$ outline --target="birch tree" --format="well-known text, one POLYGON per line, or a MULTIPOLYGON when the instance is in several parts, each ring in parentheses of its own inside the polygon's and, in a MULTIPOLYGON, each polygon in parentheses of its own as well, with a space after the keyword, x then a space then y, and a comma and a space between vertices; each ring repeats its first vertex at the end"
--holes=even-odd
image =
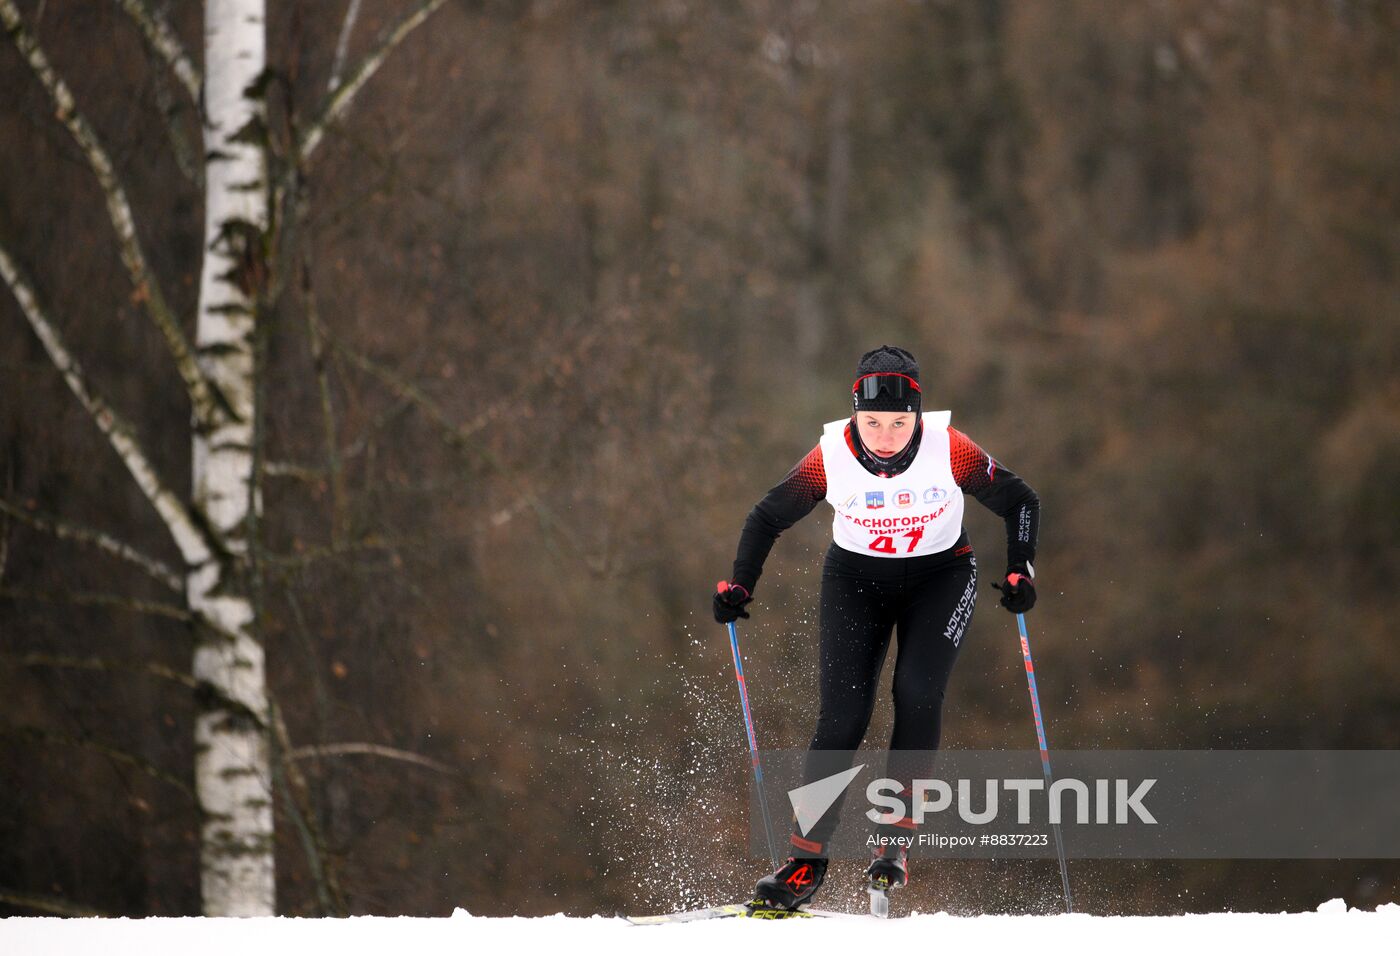
MULTIPOLYGON (((295 178, 393 49, 447 0, 412 2, 355 66, 341 73, 359 3, 349 5, 330 89, 297 138, 277 177, 270 174, 265 95, 269 74, 265 0, 206 0, 202 74, 175 32, 145 0, 115 0, 141 30, 161 69, 168 69, 201 118, 204 213, 201 274, 193 344, 186 338, 186 321, 172 311, 149 261, 131 201, 105 146, 14 0, 0 0, 0 21, 52 102, 55 116, 75 139, 101 189, 120 256, 133 285, 133 296, 158 328, 185 387, 191 408, 192 487, 184 494, 155 468, 137 429, 101 396, 68 345, 17 254, 0 236, 0 273, 53 364, 125 466, 177 546, 183 567, 162 577, 179 588, 184 606, 171 609, 194 627, 195 643, 191 671, 196 697, 194 792, 201 816, 200 867, 203 912, 216 917, 275 914, 272 735, 278 723, 268 695, 266 659, 254 612, 249 541, 261 504, 255 465, 258 364, 255 344, 260 319, 276 291, 277 254, 294 208, 289 200, 295 178)), ((101 532, 91 533, 107 550, 148 568, 161 566, 138 549, 101 532)))
POLYGON ((220 415, 197 422, 192 438, 192 498, 226 547, 190 565, 185 585, 190 608, 218 624, 233 640, 221 640, 199 633, 193 663, 193 676, 217 688, 240 708, 206 707, 197 716, 195 730, 195 777, 202 810, 201 879, 206 912, 215 915, 261 915, 275 912, 272 796, 267 686, 264 649, 252 633, 253 611, 247 576, 249 514, 257 505, 253 476, 254 334, 260 288, 266 276, 265 245, 269 217, 266 156, 254 131, 266 126, 258 81, 266 66, 264 0, 206 0, 203 141, 205 196, 202 269, 196 330, 196 348, 201 370, 226 399, 220 415))

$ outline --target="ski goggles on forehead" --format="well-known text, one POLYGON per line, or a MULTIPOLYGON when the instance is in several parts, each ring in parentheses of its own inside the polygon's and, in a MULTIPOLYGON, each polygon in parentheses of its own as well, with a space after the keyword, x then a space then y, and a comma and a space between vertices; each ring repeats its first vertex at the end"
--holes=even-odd
POLYGON ((858 378, 853 386, 853 393, 864 400, 874 400, 882 390, 893 399, 903 399, 911 393, 921 392, 918 384, 910 377, 901 373, 872 373, 858 378))

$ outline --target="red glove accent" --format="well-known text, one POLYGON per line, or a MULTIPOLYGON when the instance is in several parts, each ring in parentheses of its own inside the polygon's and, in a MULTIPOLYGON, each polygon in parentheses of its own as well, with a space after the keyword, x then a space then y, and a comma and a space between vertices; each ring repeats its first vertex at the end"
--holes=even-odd
POLYGON ((729 623, 740 617, 748 619, 749 615, 744 606, 752 601, 751 594, 744 586, 722 580, 717 583, 713 601, 715 618, 720 623, 729 623))

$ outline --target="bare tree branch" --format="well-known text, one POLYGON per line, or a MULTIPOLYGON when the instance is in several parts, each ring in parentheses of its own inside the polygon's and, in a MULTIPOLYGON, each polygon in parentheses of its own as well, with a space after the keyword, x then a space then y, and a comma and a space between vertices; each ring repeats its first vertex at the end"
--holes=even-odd
POLYGON ((374 532, 367 533, 361 540, 341 543, 338 547, 321 547, 307 548, 294 554, 269 553, 264 557, 270 568, 289 569, 308 566, 318 561, 348 558, 358 553, 374 551, 396 552, 413 551, 457 540, 474 540, 491 528, 505 524, 518 513, 536 505, 533 494, 526 493, 504 507, 493 512, 483 521, 475 523, 469 530, 454 533, 436 532, 429 534, 388 537, 374 532))
POLYGON ((136 613, 165 618, 191 624, 197 621, 196 614, 183 608, 159 602, 146 601, 121 595, 96 592, 70 591, 52 591, 23 588, 0 587, 0 599, 37 601, 52 604, 65 604, 87 607, 111 607, 136 613))
POLYGON ((340 450, 342 462, 364 455, 375 437, 382 430, 392 423, 412 407, 412 399, 400 396, 397 402, 377 413, 369 425, 360 430, 360 436, 340 450))
POLYGON ((324 834, 317 822, 318 816, 311 804, 312 792, 307 780, 290 756, 293 750, 287 728, 280 709, 274 702, 271 707, 274 733, 273 738, 278 748, 273 768, 283 771, 277 775, 283 783, 294 824, 298 829, 323 909, 327 915, 345 915, 347 911, 344 896, 324 834))
POLYGON ((53 604, 64 604, 87 607, 110 607, 135 613, 165 618, 201 627, 224 641, 237 642, 238 636, 215 622, 203 614, 172 605, 99 592, 57 591, 18 588, 0 587, 0 599, 32 601, 53 604))
POLYGON ((508 407, 508 403, 500 402, 488 408, 465 425, 454 422, 441 406, 417 386, 381 363, 366 356, 331 332, 327 326, 312 317, 326 340, 353 365, 380 381, 396 396, 408 400, 421 409, 442 429, 449 444, 466 447, 468 440, 508 407))
MULTIPOLYGON (((443 431, 446 443, 476 455, 497 473, 505 473, 505 466, 494 453, 469 439, 509 406, 508 401, 497 402, 463 426, 453 422, 442 407, 415 385, 380 363, 362 354, 335 335, 322 323, 320 327, 322 334, 345 359, 381 382, 395 394, 422 409, 443 431)), ((594 574, 601 576, 606 570, 555 513, 535 496, 527 494, 524 498, 526 504, 533 510, 542 529, 559 536, 583 559, 594 574)), ((524 387, 528 389, 551 373, 546 366, 535 373, 524 387)), ((583 348, 601 333, 595 329, 585 333, 578 346, 583 348)), ((499 524, 513 516, 513 511, 495 524, 499 524)), ((546 537, 547 546, 554 548, 553 541, 546 537)))
POLYGON ((303 162, 309 162, 321 143, 329 126, 342 118, 361 89, 374 75, 387 57, 403 39, 437 10, 445 4, 446 0, 419 0, 415 8, 382 34, 378 41, 338 87, 329 93, 321 105, 315 118, 301 134, 298 151, 303 162))
POLYGON ((208 427, 217 420, 219 411, 230 417, 236 417, 233 410, 202 372, 178 320, 169 307, 156 277, 150 268, 135 228, 131 206, 110 158, 85 117, 77 108, 75 100, 65 81, 55 72, 33 34, 25 25, 13 0, 0 0, 0 18, 20 52, 53 101, 57 117, 68 129, 80 146, 103 191, 109 216, 117 237, 120 255, 134 286, 133 297, 143 303, 147 312, 162 334, 192 401, 196 415, 208 427))
MULTIPOLYGON (((32 286, 0 240, 0 274, 5 278, 33 329, 66 382, 120 457, 169 530, 187 564, 198 565, 208 560, 212 554, 223 551, 210 528, 159 476, 137 439, 135 430, 89 387, 82 368, 68 350, 59 332, 42 307, 32 286)), ((11 0, 0 0, 0 4, 10 5, 11 0)))
POLYGON ((327 87, 327 93, 333 93, 340 84, 350 41, 359 12, 362 0, 349 0, 346 12, 339 35, 327 87))
POLYGON ((24 667, 48 667, 83 670, 91 670, 109 673, 126 672, 153 676, 182 685, 234 712, 242 714, 261 724, 261 719, 241 704, 228 697, 207 681, 202 681, 190 674, 152 662, 131 662, 102 658, 95 656, 82 657, 31 652, 22 654, 10 654, 0 653, 0 663, 24 667))
POLYGON ((308 548, 296 554, 285 554, 269 553, 266 557, 267 564, 271 567, 284 570, 306 567, 322 560, 347 559, 357 554, 374 551, 397 552, 407 545, 423 545, 447 540, 447 536, 428 536, 408 538, 387 538, 370 532, 361 540, 341 543, 337 546, 308 548))
POLYGON ((79 917, 106 917, 110 914, 82 904, 75 903, 53 896, 32 893, 0 887, 0 902, 60 916, 79 917))
POLYGON ((141 756, 89 737, 77 737, 46 730, 38 727, 0 724, 0 735, 27 740, 40 744, 59 744, 97 751, 116 761, 130 765, 155 779, 168 784, 182 792, 197 804, 197 797, 193 790, 179 778, 165 771, 141 756))
POLYGON ((313 466, 301 465, 293 462, 277 461, 268 461, 263 468, 264 476, 288 478, 316 484, 328 477, 326 469, 313 466))
POLYGON ((202 80, 199 69, 194 65, 180 40, 162 14, 148 6, 144 0, 116 0, 131 18, 136 22, 147 42, 174 74, 190 97, 190 102, 196 106, 200 103, 202 80))
POLYGON ((415 753, 377 744, 349 742, 349 743, 304 746, 288 751, 286 755, 289 760, 298 760, 313 757, 350 755, 356 754, 377 756, 416 764, 444 774, 455 775, 459 773, 458 769, 415 753))
POLYGON ((305 305, 305 323, 313 365, 316 375, 322 415, 326 460, 331 486, 331 541, 333 549, 339 546, 346 534, 347 511, 346 506, 346 492, 336 433, 336 422, 326 367, 324 343, 319 331, 319 321, 315 291, 312 283, 309 255, 301 262, 303 294, 305 305))
POLYGON ((0 653, 0 662, 25 667, 48 667, 109 672, 123 671, 147 674, 180 684, 193 690, 199 688, 199 683, 192 675, 152 662, 129 662, 106 659, 94 656, 81 657, 66 655, 35 653, 11 654, 0 653))
MULTIPOLYGON (((401 396, 393 405, 378 413, 373 421, 361 430, 359 437, 339 450, 338 454, 342 464, 346 461, 363 455, 372 437, 414 405, 411 399, 401 396)), ((329 472, 325 468, 284 461, 271 461, 264 466, 264 475, 290 479, 311 483, 318 483, 327 479, 329 472)))
POLYGON ((183 594, 184 587, 182 577, 174 570, 159 560, 149 557, 137 549, 104 532, 83 527, 34 510, 23 508, 0 497, 0 513, 13 517, 36 529, 53 535, 57 538, 90 545, 137 566, 150 576, 175 592, 183 594))
POLYGON ((192 144, 191 139, 182 127, 182 117, 189 115, 198 123, 197 109, 189 107, 175 89, 175 85, 166 71, 158 66, 150 71, 157 102, 177 164, 188 181, 202 192, 204 187, 204 169, 202 159, 202 130, 196 127, 196 142, 192 144))

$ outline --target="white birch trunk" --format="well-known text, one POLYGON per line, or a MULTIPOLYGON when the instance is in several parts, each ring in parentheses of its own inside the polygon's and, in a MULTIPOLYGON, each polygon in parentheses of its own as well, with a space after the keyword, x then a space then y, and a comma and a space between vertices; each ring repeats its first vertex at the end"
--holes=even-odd
POLYGON ((256 302, 248 287, 248 262, 261 260, 261 238, 268 224, 265 157, 261 146, 255 141, 234 141, 251 121, 262 122, 263 101, 247 92, 265 69, 265 0, 207 0, 205 16, 205 240, 195 347, 204 373, 221 389, 236 417, 222 416, 209 427, 196 427, 193 444, 193 497, 228 547, 229 555, 215 555, 191 569, 186 583, 189 605, 237 638, 232 641, 203 633, 194 655, 193 674, 248 711, 242 713, 211 701, 201 704, 196 723, 195 783, 202 807, 201 874, 203 912, 210 916, 262 916, 276 913, 268 698, 263 647, 256 640, 247 570, 249 508, 257 506, 253 496, 254 344, 256 302))

